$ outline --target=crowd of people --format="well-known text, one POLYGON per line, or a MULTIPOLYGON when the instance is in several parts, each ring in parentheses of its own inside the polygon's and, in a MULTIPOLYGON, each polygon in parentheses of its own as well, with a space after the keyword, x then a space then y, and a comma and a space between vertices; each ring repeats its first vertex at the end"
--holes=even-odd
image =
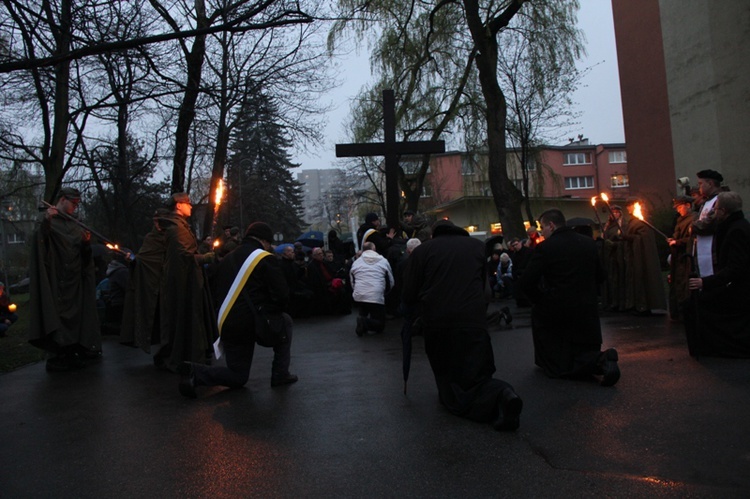
MULTIPOLYGON (((247 383, 256 343, 275 349, 270 384, 275 387, 298 381, 290 371, 293 319, 313 315, 344 315, 359 310, 352 325, 357 337, 383 333, 389 316, 403 319, 402 337, 422 334, 441 403, 453 414, 490 424, 500 431, 514 431, 519 425, 523 403, 511 384, 496 378, 487 314, 489 300, 513 300, 518 308, 531 307, 534 362, 548 377, 570 379, 597 378, 602 386, 613 386, 620 378, 618 351, 602 347, 600 311, 625 312, 644 317, 666 309, 671 319, 684 321, 690 354, 750 357, 750 313, 744 305, 750 293, 750 224, 743 218, 741 197, 721 187, 722 175, 710 169, 698 172, 699 196, 676 196, 673 203, 676 214, 674 233, 669 239, 669 292, 665 294, 654 228, 637 217, 637 199, 608 207, 610 216, 598 237, 569 224, 559 209, 546 210, 524 239, 514 238, 489 247, 446 219, 430 224, 421 216, 407 210, 399 227, 384 228, 377 213, 367 213, 355 236, 358 253, 332 230, 324 247, 305 248, 300 242, 274 248, 271 226, 255 221, 243 232, 228 225, 217 244, 207 237, 199 244, 188 223, 193 208, 187 193, 173 193, 165 207, 154 214, 153 225, 133 259, 119 254, 105 268, 107 284, 97 296, 96 266, 89 233, 73 220, 81 192, 69 187, 61 189, 55 204, 47 209, 36 232, 31 262, 30 343, 48 352, 48 371, 74 370, 101 359, 101 321, 118 323, 120 341, 151 354, 156 368, 180 373, 179 392, 194 399, 200 386, 238 387, 247 383), (97 297, 107 300, 105 315, 97 314, 97 297), (225 358, 226 366, 212 364, 212 358, 225 358)), ((8 308, 0 282, 0 335, 18 318, 8 308)), ((510 325, 510 309, 504 306, 502 316, 510 325)))

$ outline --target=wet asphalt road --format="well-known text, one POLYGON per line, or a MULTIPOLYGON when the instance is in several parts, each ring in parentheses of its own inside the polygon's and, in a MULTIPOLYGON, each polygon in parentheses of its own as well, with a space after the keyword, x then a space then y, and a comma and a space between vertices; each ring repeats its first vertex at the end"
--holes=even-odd
POLYGON ((421 338, 416 338, 407 396, 402 393, 400 321, 391 319, 384 334, 358 338, 354 332, 355 316, 301 319, 296 322, 291 369, 301 380, 287 387, 270 388, 271 350, 257 347, 249 384, 243 390, 203 389, 196 401, 179 396, 176 375, 156 371, 149 356, 106 337, 103 363, 70 373, 46 373, 43 362, 0 376, 0 498, 53 497, 633 497, 750 497, 750 360, 692 359, 687 354, 681 326, 668 323, 666 316, 641 318, 619 315, 603 316, 605 346, 619 349, 622 378, 614 388, 602 388, 597 383, 549 380, 533 366, 529 309, 514 310, 513 328, 495 327, 491 331, 499 377, 511 382, 525 402, 519 431, 509 434, 449 414, 440 407, 421 338))

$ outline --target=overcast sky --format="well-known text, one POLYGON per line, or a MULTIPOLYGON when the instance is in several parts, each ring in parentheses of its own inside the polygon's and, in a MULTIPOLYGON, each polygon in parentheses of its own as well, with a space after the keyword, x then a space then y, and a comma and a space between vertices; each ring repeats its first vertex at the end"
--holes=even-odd
MULTIPOLYGON (((578 63, 579 69, 592 68, 574 95, 574 99, 581 114, 580 127, 574 134, 582 134, 595 144, 624 142, 624 136, 611 2, 607 0, 581 0, 581 8, 578 15, 579 27, 585 31, 587 56, 578 63)), ((328 114, 328 123, 325 133, 325 142, 308 153, 304 152, 293 153, 293 160, 302 164, 302 168, 326 168, 339 166, 335 157, 335 143, 348 142, 342 126, 349 111, 350 103, 359 91, 371 78, 367 52, 353 53, 344 64, 348 69, 342 76, 344 80, 341 86, 334 90, 329 97, 336 108, 328 114)))

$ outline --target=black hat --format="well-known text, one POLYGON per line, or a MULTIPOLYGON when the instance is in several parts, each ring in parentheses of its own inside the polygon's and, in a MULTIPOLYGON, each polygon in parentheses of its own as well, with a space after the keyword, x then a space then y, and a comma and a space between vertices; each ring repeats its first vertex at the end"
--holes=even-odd
POLYGON ((231 236, 235 236, 239 234, 240 232, 240 231, 239 227, 231 227, 230 230, 230 234, 231 236))
POLYGON ((262 240, 269 242, 269 243, 273 241, 273 234, 272 230, 269 225, 263 222, 255 222, 250 224, 246 231, 245 236, 250 236, 262 240))
POLYGON ((369 212, 371 213, 367 213, 365 217, 365 222, 367 223, 371 223, 375 221, 375 220, 379 220, 379 218, 377 214, 373 212, 369 212))
POLYGON ((714 170, 706 169, 708 170, 703 170, 699 171, 696 175, 699 179, 710 179, 714 180, 719 183, 723 182, 723 176, 718 172, 714 170))
POLYGON ((415 215, 414 211, 410 210, 405 210, 403 214, 405 216, 410 215, 414 216, 415 215))
POLYGON ((693 203, 693 199, 691 196, 679 195, 673 199, 673 206, 677 207, 676 206, 684 204, 691 204, 693 203))
POLYGON ((74 201, 79 201, 81 198, 81 194, 79 190, 75 188, 71 187, 64 187, 59 192, 59 197, 64 197, 69 200, 74 201))
POLYGON ((169 206, 174 206, 179 203, 186 203, 191 204, 190 199, 188 194, 184 192, 178 192, 180 193, 175 193, 170 197, 169 202, 169 206))

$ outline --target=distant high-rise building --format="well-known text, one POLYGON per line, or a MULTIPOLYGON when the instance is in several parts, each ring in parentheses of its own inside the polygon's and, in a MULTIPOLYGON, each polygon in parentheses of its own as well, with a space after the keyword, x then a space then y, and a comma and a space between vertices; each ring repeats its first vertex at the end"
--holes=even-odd
POLYGON ((337 169, 308 169, 297 172, 297 181, 303 184, 303 191, 304 221, 309 224, 313 225, 325 221, 324 203, 321 201, 324 195, 340 177, 341 172, 337 169))

